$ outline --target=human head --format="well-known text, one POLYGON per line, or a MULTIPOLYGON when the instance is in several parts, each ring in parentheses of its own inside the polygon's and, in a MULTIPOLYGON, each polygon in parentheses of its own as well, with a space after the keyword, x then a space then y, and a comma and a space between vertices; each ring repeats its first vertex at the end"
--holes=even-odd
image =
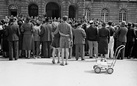
POLYGON ((128 27, 131 27, 132 25, 132 23, 130 21, 128 24, 128 27))
POLYGON ((67 21, 68 17, 67 16, 63 16, 63 21, 67 21))
POLYGON ((93 24, 94 22, 95 21, 91 20, 90 19, 89 24, 93 24))
POLYGON ((28 16, 26 19, 27 24, 30 20, 30 18, 28 16))
POLYGON ((106 23, 104 22, 102 22, 102 27, 106 27, 106 23))
POLYGON ((112 21, 109 21, 108 24, 110 26, 112 26, 113 22, 112 24, 112 21))
POLYGON ((123 27, 127 26, 126 25, 126 21, 122 21, 120 25, 123 27))
POLYGON ((11 24, 13 24, 15 21, 12 17, 9 22, 11 24))

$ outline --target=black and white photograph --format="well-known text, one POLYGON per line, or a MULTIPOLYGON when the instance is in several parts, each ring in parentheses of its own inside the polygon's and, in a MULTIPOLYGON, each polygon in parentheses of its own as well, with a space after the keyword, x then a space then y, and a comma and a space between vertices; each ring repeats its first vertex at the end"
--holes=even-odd
POLYGON ((0 86, 137 86, 137 21, 137 0, 0 0, 0 86))

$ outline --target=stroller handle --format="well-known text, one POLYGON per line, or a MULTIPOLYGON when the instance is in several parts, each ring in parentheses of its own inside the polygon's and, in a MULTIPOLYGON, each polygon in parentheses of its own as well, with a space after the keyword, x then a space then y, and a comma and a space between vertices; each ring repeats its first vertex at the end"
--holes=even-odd
POLYGON ((117 47, 114 55, 115 57, 116 60, 121 50, 125 48, 125 45, 121 45, 117 47))
POLYGON ((118 57, 121 50, 125 48, 125 45, 122 45, 118 46, 116 50, 114 55, 114 59, 111 65, 112 69, 113 68, 116 62, 117 57, 118 57))

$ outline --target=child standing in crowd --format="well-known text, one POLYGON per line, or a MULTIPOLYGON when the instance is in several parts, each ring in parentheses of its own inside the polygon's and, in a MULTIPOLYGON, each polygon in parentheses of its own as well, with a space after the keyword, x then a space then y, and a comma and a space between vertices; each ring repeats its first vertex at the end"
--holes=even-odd
POLYGON ((60 47, 59 49, 60 41, 60 35, 58 31, 55 35, 54 33, 57 29, 59 23, 57 22, 53 22, 52 25, 53 31, 52 35, 53 33, 53 40, 51 45, 53 50, 52 53, 52 59, 53 57, 52 63, 55 64, 56 62, 55 61, 55 56, 57 56, 58 56, 58 62, 57 63, 60 63, 60 47), (56 52, 58 52, 58 54, 56 55, 56 52))
POLYGON ((34 53, 33 53, 35 58, 40 58, 39 54, 40 52, 40 21, 37 20, 35 23, 34 27, 33 25, 33 29, 34 41, 34 53))

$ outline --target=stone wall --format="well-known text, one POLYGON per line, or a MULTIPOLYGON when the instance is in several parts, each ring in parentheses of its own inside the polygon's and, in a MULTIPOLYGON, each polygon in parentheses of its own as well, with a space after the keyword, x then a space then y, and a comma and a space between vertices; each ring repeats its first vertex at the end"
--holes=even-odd
POLYGON ((88 8, 89 8, 90 12, 90 19, 94 18, 95 19, 101 19, 101 11, 103 8, 107 8, 109 11, 109 20, 111 20, 115 22, 119 22, 119 13, 120 9, 124 9, 123 8, 127 10, 127 21, 132 22, 137 22, 137 8, 136 10, 137 6, 137 3, 135 2, 124 2, 112 1, 108 1, 102 2, 104 1, 98 1, 94 0, 88 1, 85 3, 84 4, 84 0, 0 0, 0 9, 1 7, 0 14, 0 19, 2 19, 5 17, 3 16, 8 16, 9 14, 9 7, 10 5, 14 5, 17 6, 18 11, 18 15, 26 15, 27 17, 28 13, 28 7, 31 3, 35 3, 39 8, 39 12, 38 10, 39 15, 44 15, 46 12, 46 6, 48 2, 53 2, 57 3, 60 7, 61 11, 61 17, 65 15, 68 15, 69 13, 69 7, 70 5, 74 5, 76 8, 76 18, 83 18, 85 15, 85 9, 88 8))
POLYGON ((91 14, 91 18, 100 19, 101 19, 101 11, 103 8, 107 8, 109 11, 109 20, 111 20, 115 22, 119 22, 119 13, 120 9, 126 9, 127 11, 127 21, 130 22, 137 22, 137 14, 136 16, 137 12, 137 8, 136 10, 137 6, 137 3, 135 2, 128 2, 130 3, 126 2, 94 2, 93 4, 92 2, 91 14))

